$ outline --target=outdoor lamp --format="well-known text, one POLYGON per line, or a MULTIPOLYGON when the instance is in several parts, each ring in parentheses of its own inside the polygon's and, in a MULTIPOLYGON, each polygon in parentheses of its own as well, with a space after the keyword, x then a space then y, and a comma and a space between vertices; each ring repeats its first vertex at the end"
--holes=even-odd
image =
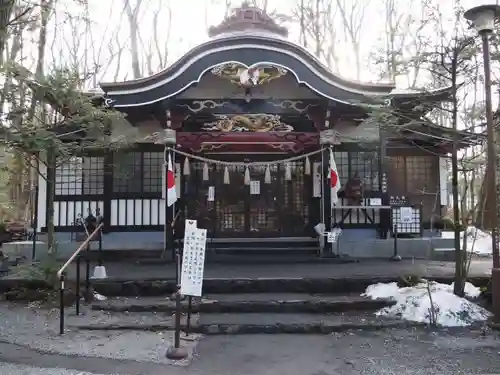
POLYGON ((497 18, 500 13, 500 6, 497 2, 496 4, 486 5, 482 5, 474 7, 468 10, 464 13, 464 17, 472 23, 476 30, 480 33, 489 33, 493 32, 495 22, 497 18))
POLYGON ((498 203, 496 180, 497 168, 496 157, 495 134, 492 105, 491 80, 491 62, 489 38, 491 33, 494 31, 495 24, 500 14, 500 6, 497 1, 493 4, 477 5, 468 10, 464 13, 464 17, 471 22, 481 36, 483 53, 484 67, 485 108, 487 131, 487 167, 485 177, 485 185, 489 212, 487 212, 488 224, 491 230, 493 263, 491 284, 492 286, 492 296, 494 317, 496 322, 500 322, 500 257, 498 245, 498 219, 497 215, 498 203))

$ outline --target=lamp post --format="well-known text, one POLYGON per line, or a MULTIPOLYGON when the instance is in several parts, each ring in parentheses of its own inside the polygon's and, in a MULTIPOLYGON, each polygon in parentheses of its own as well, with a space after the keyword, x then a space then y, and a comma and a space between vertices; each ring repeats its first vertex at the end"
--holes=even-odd
POLYGON ((500 14, 500 7, 497 0, 496 4, 475 6, 464 13, 464 17, 472 23, 480 35, 482 39, 484 66, 485 97, 486 105, 487 137, 487 156, 486 191, 487 211, 487 222, 491 227, 493 265, 492 274, 492 289, 493 309, 495 317, 495 321, 500 321, 500 263, 499 250, 497 241, 498 233, 497 201, 496 180, 496 166, 495 133, 494 127, 492 105, 491 82, 490 51, 489 38, 494 29, 494 25, 500 14))

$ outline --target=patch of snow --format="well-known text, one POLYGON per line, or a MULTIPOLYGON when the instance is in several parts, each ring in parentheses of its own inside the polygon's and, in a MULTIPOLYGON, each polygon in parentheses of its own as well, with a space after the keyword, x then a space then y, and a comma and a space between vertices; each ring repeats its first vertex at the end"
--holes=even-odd
POLYGON ((96 292, 94 292, 93 296, 95 300, 102 301, 108 300, 107 299, 107 297, 96 292))
MULTIPOLYGON (((466 235, 467 252, 472 253, 479 256, 490 256, 492 253, 492 238, 490 234, 472 226, 468 226, 465 232, 463 231, 460 234, 460 239, 462 244, 464 236, 464 232, 466 235)), ((446 239, 454 238, 454 232, 446 231, 442 231, 442 238, 448 238, 446 239)))
MULTIPOLYGON (((490 316, 490 312, 474 303, 464 298, 459 297, 453 294, 453 284, 450 285, 432 282, 429 282, 430 292, 430 297, 426 280, 412 287, 405 287, 399 288, 395 282, 391 283, 381 283, 370 285, 362 295, 374 299, 379 299, 383 298, 392 300, 396 302, 393 306, 384 308, 375 313, 379 316, 402 319, 415 322, 430 323, 431 310, 433 304, 436 318, 436 324, 440 326, 451 327, 461 327, 470 325, 474 323, 487 320, 490 316)), ((465 295, 470 298, 477 298, 480 293, 479 289, 470 283, 466 283, 465 288, 465 295)))

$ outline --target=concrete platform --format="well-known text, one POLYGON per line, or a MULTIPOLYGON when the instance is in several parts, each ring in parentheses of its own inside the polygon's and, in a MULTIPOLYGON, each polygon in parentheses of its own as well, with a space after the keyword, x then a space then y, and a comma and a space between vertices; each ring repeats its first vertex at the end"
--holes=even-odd
MULTIPOLYGON (((164 248, 163 232, 123 232, 103 235, 102 246, 103 250, 109 253, 108 259, 125 258, 158 258, 164 248)), ((393 255, 394 239, 375 239, 373 231, 370 238, 367 233, 347 230, 345 235, 341 236, 338 242, 331 247, 331 252, 342 256, 356 259, 371 258, 387 259, 393 255)), ((289 249, 280 245, 285 242, 291 244, 296 243, 299 248, 304 241, 309 243, 309 252, 315 249, 314 244, 318 244, 316 250, 319 250, 319 244, 315 238, 302 238, 285 237, 281 238, 243 239, 209 239, 207 254, 209 258, 219 250, 227 252, 227 242, 239 242, 239 245, 234 245, 231 250, 235 255, 239 254, 237 249, 244 249, 247 254, 252 252, 252 246, 261 253, 262 242, 268 243, 267 247, 280 248, 280 253, 294 252, 291 245, 289 249)), ((432 259, 434 248, 445 248, 453 246, 453 239, 433 236, 425 236, 420 238, 404 238, 398 239, 398 254, 404 258, 432 259)), ((57 255, 60 260, 65 260, 69 258, 82 242, 71 242, 71 233, 57 233, 57 255)), ((3 244, 3 252, 11 254, 24 256, 31 260, 32 252, 32 241, 21 241, 3 244)), ((46 235, 38 235, 35 249, 36 253, 36 259, 44 259, 47 255, 46 235)), ((94 252, 98 250, 98 242, 91 242, 91 250, 94 252)), ((170 252, 166 258, 171 258, 170 252)))
MULTIPOLYGON (((422 260, 405 260, 398 262, 376 259, 365 259, 357 263, 345 264, 318 263, 280 264, 233 264, 206 264, 204 276, 205 280, 210 279, 289 279, 312 278, 333 278, 337 279, 350 278, 395 277, 411 275, 425 277, 450 277, 454 275, 455 269, 455 262, 445 262, 422 260)), ((175 264, 138 264, 114 262, 106 262, 108 281, 159 280, 173 280, 175 276, 175 264)), ((472 277, 482 277, 491 275, 492 260, 486 259, 478 259, 472 261, 469 274, 472 277)), ((69 277, 74 277, 75 269, 74 265, 70 268, 69 277)))
MULTIPOLYGON (((204 294, 217 293, 260 293, 264 291, 268 293, 361 293, 369 285, 376 282, 400 281, 402 277, 422 277, 450 284, 454 280, 455 262, 441 262, 421 260, 395 262, 376 260, 365 260, 358 263, 344 264, 315 263, 311 264, 280 264, 240 265, 206 264, 203 288, 204 294)), ((176 288, 174 264, 153 264, 145 265, 117 262, 105 264, 109 278, 101 280, 92 280, 92 287, 99 293, 110 296, 169 296, 176 288)), ((0 278, 0 293, 23 288, 44 288, 46 284, 43 280, 26 279, 26 274, 15 274, 15 267, 13 272, 0 278)), ((485 286, 490 282, 492 264, 491 260, 472 260, 468 278, 475 286, 485 286)), ((68 278, 74 281, 76 268, 73 263, 68 270, 68 278)), ((85 281, 85 264, 81 264, 81 284, 85 281)), ((90 268, 92 273, 95 262, 90 268)))

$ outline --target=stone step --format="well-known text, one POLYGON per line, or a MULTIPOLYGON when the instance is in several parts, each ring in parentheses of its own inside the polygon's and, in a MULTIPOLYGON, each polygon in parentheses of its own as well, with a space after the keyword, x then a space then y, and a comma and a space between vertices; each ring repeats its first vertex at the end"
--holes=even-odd
MULTIPOLYGON (((309 293, 338 294, 363 293, 369 285, 380 282, 391 282, 400 280, 397 276, 379 277, 366 277, 354 275, 348 278, 307 278, 269 277, 247 278, 243 277, 225 278, 205 278, 203 282, 203 294, 275 293, 309 293)), ((166 280, 153 279, 131 280, 125 280, 108 278, 103 280, 92 280, 92 285, 95 291, 105 296, 122 297, 165 296, 170 296, 176 289, 176 283, 174 279, 166 280)))
MULTIPOLYGON (((195 313, 292 313, 304 312, 321 314, 337 312, 375 310, 392 305, 393 301, 385 300, 373 300, 363 297, 358 294, 344 295, 316 295, 293 293, 264 293, 258 294, 250 293, 248 294, 224 294, 208 295, 201 299, 193 299, 191 311, 195 313)), ((96 310, 118 312, 164 312, 171 313, 175 311, 175 302, 169 298, 153 297, 141 297, 139 298, 115 298, 104 301, 95 301, 90 308, 96 310)), ((188 305, 186 298, 182 302, 183 311, 187 311, 188 305)))
MULTIPOLYGON (((253 249, 243 252, 235 250, 227 252, 223 249, 217 249, 216 252, 212 251, 207 251, 205 259, 206 264, 243 265, 268 265, 272 264, 281 265, 308 264, 345 264, 360 263, 359 259, 346 256, 339 256, 335 254, 324 254, 320 257, 317 249, 313 249, 297 251, 283 251, 283 249, 274 249, 271 251, 265 251, 253 249)), ((171 256, 161 259, 159 254, 153 257, 145 257, 139 254, 134 258, 120 258, 121 263, 134 263, 140 265, 174 264, 171 256)), ((117 258, 116 255, 110 254, 111 257, 117 258)))
MULTIPOLYGON (((401 282, 401 277, 416 276, 421 276, 412 272, 396 274, 388 272, 388 276, 382 277, 366 276, 353 273, 350 277, 334 277, 336 276, 314 278, 308 277, 299 277, 295 278, 285 277, 269 277, 247 278, 243 277, 225 278, 205 278, 203 282, 203 293, 209 294, 270 293, 285 293, 360 294, 364 292, 369 285, 379 283, 401 282)), ((158 278, 134 280, 108 278, 103 280, 92 280, 92 287, 96 292, 105 296, 122 297, 163 296, 170 296, 176 289, 176 283, 174 279, 158 279, 158 278)), ((46 283, 25 282, 17 280, 2 279, 0 286, 0 291, 23 287, 37 286, 44 287, 46 283)), ((469 282, 478 287, 487 286, 492 278, 488 275, 467 278, 469 282)), ((428 279, 436 282, 450 284, 453 280, 453 276, 437 277, 429 276, 428 279)))
POLYGON ((303 255, 315 255, 319 254, 319 246, 294 246, 282 247, 272 246, 262 247, 250 246, 235 245, 231 246, 227 246, 221 247, 217 246, 213 246, 207 250, 207 257, 215 257, 218 255, 258 255, 270 257, 278 255, 282 256, 285 254, 294 256, 302 254, 303 255))
POLYGON ((235 334, 280 333, 301 333, 310 334, 329 333, 349 330, 354 329, 365 329, 370 330, 408 326, 408 322, 397 319, 389 319, 378 317, 372 312, 349 312, 345 313, 321 314, 310 314, 306 313, 288 314, 201 314, 199 318, 198 325, 193 329, 202 328, 204 334, 235 334))
MULTIPOLYGON (((378 317, 372 312, 352 312, 348 313, 320 314, 298 313, 294 314, 262 313, 230 314, 193 314, 188 332, 209 335, 246 334, 326 334, 354 330, 378 330, 383 329, 416 327, 425 325, 394 319, 389 319, 378 317)), ((173 331, 175 326, 173 316, 165 314, 155 314, 149 313, 148 317, 137 314, 130 314, 118 317, 111 313, 109 320, 92 319, 82 323, 75 319, 70 325, 70 330, 83 330, 100 331, 104 330, 161 331, 173 331)), ((186 316, 184 315, 182 321, 182 335, 186 335, 186 316)))

